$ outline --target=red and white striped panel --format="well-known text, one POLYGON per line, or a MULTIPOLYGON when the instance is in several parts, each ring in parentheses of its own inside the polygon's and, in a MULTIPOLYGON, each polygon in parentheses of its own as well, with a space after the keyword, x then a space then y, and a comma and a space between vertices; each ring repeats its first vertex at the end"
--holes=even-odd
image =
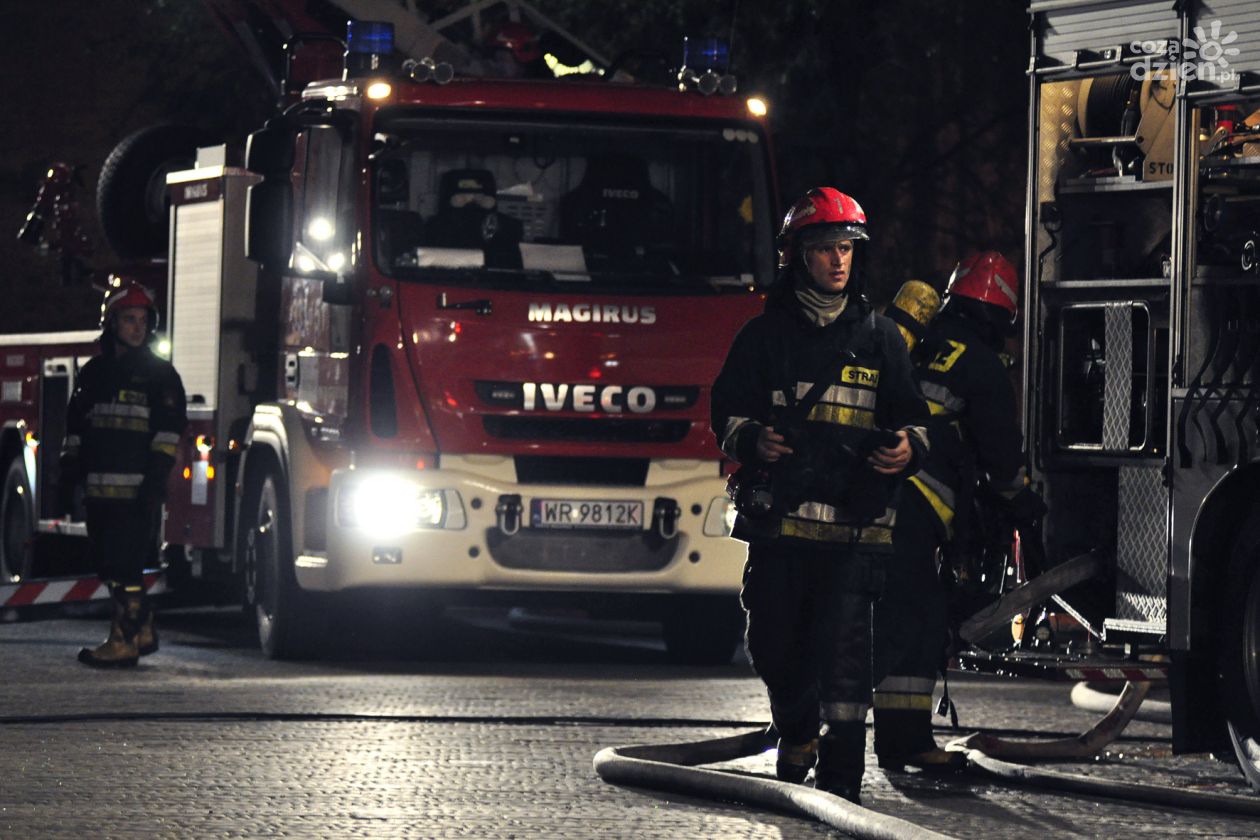
POLYGON ((1069 667, 1064 669, 1067 678, 1073 680, 1094 682, 1113 681, 1131 681, 1135 682, 1158 681, 1166 680, 1168 676, 1168 665, 1149 665, 1147 666, 1098 667, 1069 667))
MULTIPOLYGON (((109 598, 109 589, 96 576, 84 578, 63 578, 0 586, 0 608, 29 606, 62 603, 78 603, 109 598)), ((145 575, 144 582, 146 592, 151 595, 167 592, 164 575, 154 573, 145 575)))

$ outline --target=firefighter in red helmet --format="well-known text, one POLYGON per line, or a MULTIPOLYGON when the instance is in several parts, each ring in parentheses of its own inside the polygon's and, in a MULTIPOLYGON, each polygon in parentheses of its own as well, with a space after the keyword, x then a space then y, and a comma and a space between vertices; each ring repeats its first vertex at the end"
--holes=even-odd
POLYGON ((877 679, 874 696, 875 747, 880 767, 896 771, 908 766, 932 770, 961 769, 963 754, 939 750, 932 734, 931 717, 934 682, 944 663, 949 634, 946 598, 937 573, 937 549, 963 538, 977 480, 982 480, 1018 506, 1038 507, 1040 502, 1026 485, 1022 440, 1014 389, 1001 353, 1018 313, 1019 280, 1015 268, 1000 253, 990 251, 970 256, 958 264, 949 281, 943 306, 914 348, 916 378, 933 416, 928 425, 930 453, 918 472, 910 476, 899 504, 894 538, 895 554, 883 599, 875 607, 875 671, 877 679))
POLYGON ((508 19, 499 22, 489 27, 483 40, 483 50, 487 64, 485 71, 491 75, 513 78, 551 78, 552 74, 547 67, 538 33, 525 23, 508 19))
POLYGON ((173 365, 153 353, 149 345, 159 317, 154 296, 142 285, 112 275, 102 307, 100 352, 81 369, 68 407, 66 435, 61 456, 60 496, 67 510, 71 510, 81 489, 93 562, 100 577, 109 587, 115 607, 108 638, 98 647, 81 649, 78 660, 92 666, 130 666, 159 647, 151 606, 144 595, 143 570, 157 544, 160 513, 169 474, 186 421, 185 392, 173 365))
POLYGON ((799 783, 814 769, 814 786, 858 802, 864 764, 866 714, 871 702, 871 606, 880 589, 883 561, 891 550, 894 497, 902 476, 914 471, 926 453, 927 407, 915 388, 908 351, 894 323, 875 313, 861 293, 863 245, 868 238, 866 217, 856 200, 830 187, 808 191, 787 213, 779 240, 781 270, 763 313, 745 325, 735 339, 712 390, 712 427, 724 452, 741 465, 734 490, 738 513, 733 536, 750 543, 741 596, 747 619, 746 644, 752 665, 767 687, 773 723, 779 737, 776 770, 779 779, 799 783))

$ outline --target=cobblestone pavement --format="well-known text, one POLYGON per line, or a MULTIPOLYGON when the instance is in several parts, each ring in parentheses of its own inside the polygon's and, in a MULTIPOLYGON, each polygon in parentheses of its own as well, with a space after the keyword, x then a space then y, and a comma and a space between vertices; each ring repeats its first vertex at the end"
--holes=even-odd
MULTIPOLYGON (((162 650, 133 670, 94 672, 72 661, 77 646, 101 633, 101 621, 63 618, 0 625, 0 838, 292 837, 313 838, 801 838, 842 836, 813 821, 728 803, 609 785, 592 772, 592 757, 603 746, 673 742, 731 735, 765 719, 765 698, 745 662, 709 669, 671 666, 650 636, 591 641, 560 632, 516 632, 494 617, 474 615, 415 632, 429 641, 412 645, 350 644, 318 664, 263 661, 228 610, 206 609, 167 615, 162 650)), ((1260 820, 1113 802, 1002 785, 973 777, 942 782, 914 774, 885 775, 871 760, 863 793, 866 805, 962 838, 1048 832, 1067 837, 1260 837, 1260 820)), ((1069 705, 1065 686, 954 674, 950 682, 964 725, 1033 734, 1080 732, 1096 717, 1069 705)), ((1235 768, 1203 756, 1171 758, 1167 726, 1137 721, 1101 761, 1055 768, 1237 794, 1244 792, 1235 768)), ((732 761, 728 769, 771 776, 767 756, 732 761)), ((414 630, 389 630, 394 641, 414 630)))

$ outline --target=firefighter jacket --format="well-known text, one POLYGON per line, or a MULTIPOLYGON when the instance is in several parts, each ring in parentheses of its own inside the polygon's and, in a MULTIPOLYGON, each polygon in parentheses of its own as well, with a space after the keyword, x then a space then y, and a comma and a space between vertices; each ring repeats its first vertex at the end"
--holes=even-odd
POLYGON ((900 478, 913 472, 926 453, 928 410, 913 381, 909 355, 894 323, 872 311, 865 299, 853 294, 843 312, 830 324, 818 327, 806 317, 793 294, 771 299, 764 313, 748 322, 736 337, 710 395, 712 427, 724 453, 744 466, 757 465, 756 442, 763 426, 773 426, 795 453, 768 466, 777 507, 769 528, 738 516, 734 535, 738 538, 804 541, 815 546, 821 543, 859 543, 866 547, 890 547, 895 492, 900 478), (875 472, 866 462, 877 430, 908 430, 914 457, 903 473, 891 478, 875 472), (805 396, 820 376, 829 384, 803 419, 784 422, 792 416, 788 408, 805 396))
POLYGON ((1025 472, 1015 393, 1006 368, 998 354, 969 320, 944 310, 930 325, 927 334, 915 351, 916 376, 932 415, 928 428, 930 452, 920 471, 908 480, 928 500, 939 520, 942 540, 953 537, 957 512, 970 508, 971 492, 980 471, 994 490, 1009 498, 1025 486, 1025 472))
POLYGON ((62 453, 64 478, 84 483, 87 503, 120 502, 159 503, 165 496, 165 487, 186 422, 185 393, 179 376, 171 364, 155 355, 145 346, 120 355, 96 355, 82 369, 68 407, 66 436, 62 453))

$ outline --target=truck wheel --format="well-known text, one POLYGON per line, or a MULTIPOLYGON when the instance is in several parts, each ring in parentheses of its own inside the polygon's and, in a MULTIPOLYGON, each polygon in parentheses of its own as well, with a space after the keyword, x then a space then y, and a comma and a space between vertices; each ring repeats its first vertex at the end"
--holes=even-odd
POLYGON ((97 186, 97 209, 102 231, 111 248, 123 259, 145 258, 165 254, 167 246, 169 202, 165 180, 168 173, 191 168, 195 163, 197 146, 206 144, 208 139, 202 132, 189 126, 165 124, 145 128, 124 138, 111 152, 103 164, 97 186))
POLYGON ((27 481, 26 471, 21 457, 17 456, 10 461, 4 475, 3 491, 0 497, 0 574, 6 582, 15 583, 30 578, 33 559, 32 544, 34 529, 33 507, 27 481))
POLYGON ((299 590, 294 573, 291 537, 288 531, 287 498, 277 473, 272 467, 250 475, 242 507, 242 532, 240 537, 248 605, 253 605, 261 650, 270 659, 299 659, 308 657, 319 650, 323 630, 310 595, 299 590))
POLYGON ((1220 695, 1234 752, 1243 774, 1253 789, 1260 790, 1260 504, 1250 510, 1232 546, 1220 615, 1220 642, 1219 679, 1220 695))
POLYGON ((735 596, 727 598, 708 597, 700 598, 678 598, 663 618, 663 634, 667 652, 671 660, 680 664, 697 665, 720 665, 729 664, 742 641, 744 622, 744 615, 735 596))

